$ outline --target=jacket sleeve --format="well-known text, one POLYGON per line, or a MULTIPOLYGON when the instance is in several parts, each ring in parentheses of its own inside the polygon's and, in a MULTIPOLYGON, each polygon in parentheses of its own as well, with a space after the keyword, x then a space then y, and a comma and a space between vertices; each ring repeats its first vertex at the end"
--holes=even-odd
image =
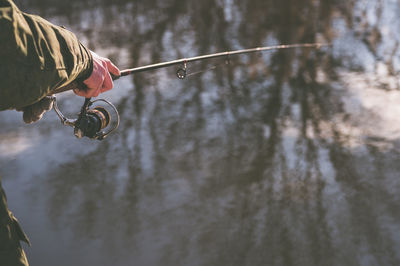
POLYGON ((84 80, 90 76, 93 66, 91 54, 89 50, 81 44, 74 34, 63 28, 52 24, 41 17, 21 12, 11 0, 0 0, 0 110, 19 108, 32 104, 36 102, 58 88, 64 86, 77 79, 84 80))

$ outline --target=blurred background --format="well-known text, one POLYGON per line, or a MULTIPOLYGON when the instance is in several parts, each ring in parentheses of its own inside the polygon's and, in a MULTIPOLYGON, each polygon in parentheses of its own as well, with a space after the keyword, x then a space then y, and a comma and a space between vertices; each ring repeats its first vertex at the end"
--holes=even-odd
MULTIPOLYGON (((110 58, 121 69, 210 53, 268 45, 313 42, 333 43, 332 47, 318 49, 291 49, 231 57, 228 65, 223 58, 190 64, 186 80, 178 80, 172 67, 121 78, 113 90, 101 95, 115 104, 122 117, 118 131, 102 142, 75 138, 71 128, 62 126, 54 112, 47 113, 41 121, 32 125, 23 124, 21 114, 14 111, 0 112, 0 171, 10 207, 31 239, 32 247, 25 248, 32 265, 86 266, 159 265, 400 265, 400 95, 398 74, 400 70, 400 2, 396 0, 185 0, 110 1, 92 0, 20 0, 15 2, 25 12, 37 14, 74 32, 87 47, 101 55, 110 58)), ((75 117, 84 100, 67 91, 59 95, 60 108, 68 117, 75 117)))

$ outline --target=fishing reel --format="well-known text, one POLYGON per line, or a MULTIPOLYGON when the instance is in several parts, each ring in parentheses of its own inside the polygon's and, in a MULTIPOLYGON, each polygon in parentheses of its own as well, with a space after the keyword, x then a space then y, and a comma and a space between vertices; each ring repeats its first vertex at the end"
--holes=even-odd
POLYGON ((53 103, 53 108, 56 113, 60 119, 63 125, 70 126, 74 128, 74 135, 78 138, 87 137, 91 139, 103 140, 105 138, 112 132, 118 128, 120 120, 120 117, 118 111, 114 105, 108 101, 104 99, 98 99, 91 102, 91 98, 86 98, 77 119, 69 119, 65 117, 59 109, 57 103, 56 97, 52 95, 53 103), (114 114, 116 118, 116 122, 111 125, 111 116, 109 111, 105 107, 101 106, 91 107, 95 102, 102 102, 111 109, 114 114))

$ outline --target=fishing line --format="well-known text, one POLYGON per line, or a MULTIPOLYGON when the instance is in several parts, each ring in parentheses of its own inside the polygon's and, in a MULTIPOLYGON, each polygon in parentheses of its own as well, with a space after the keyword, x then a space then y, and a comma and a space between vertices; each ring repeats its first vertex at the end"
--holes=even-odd
POLYGON ((230 61, 226 60, 225 61, 225 62, 217 64, 212 65, 212 66, 198 71, 192 72, 187 73, 186 76, 186 77, 190 77, 191 76, 196 75, 209 71, 217 69, 217 68, 225 65, 225 66, 230 64, 230 61))

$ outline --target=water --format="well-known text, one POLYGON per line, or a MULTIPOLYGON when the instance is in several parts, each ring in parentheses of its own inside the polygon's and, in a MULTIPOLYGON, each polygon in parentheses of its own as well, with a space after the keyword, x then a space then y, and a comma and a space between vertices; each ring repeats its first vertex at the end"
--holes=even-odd
MULTIPOLYGON (((61 126, 54 113, 49 113, 36 125, 24 125, 20 114, 9 111, 0 113, 0 171, 11 209, 20 220, 33 245, 25 249, 32 265, 334 265, 400 265, 399 159, 400 140, 399 42, 400 4, 395 0, 345 1, 265 1, 160 1, 73 1, 17 1, 25 11, 38 14, 75 32, 83 43, 99 54, 112 58, 120 69, 215 52, 284 43, 331 42, 332 48, 284 50, 230 58, 230 64, 217 60, 190 64, 189 74, 218 65, 217 69, 190 76, 182 81, 175 78, 175 67, 122 78, 115 83, 115 89, 102 95, 117 106, 121 114, 121 125, 117 132, 102 142, 74 138, 71 128, 61 126)), ((61 109, 71 117, 77 112, 83 101, 69 92, 59 96, 61 109)))

